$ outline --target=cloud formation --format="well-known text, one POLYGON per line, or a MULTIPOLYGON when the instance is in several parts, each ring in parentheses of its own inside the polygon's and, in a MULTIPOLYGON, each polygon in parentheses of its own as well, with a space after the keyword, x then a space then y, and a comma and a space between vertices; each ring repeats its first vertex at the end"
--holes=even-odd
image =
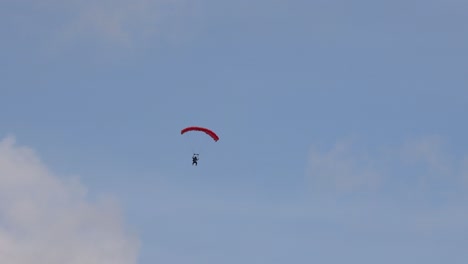
POLYGON ((73 48, 74 53, 77 46, 81 50, 87 47, 97 48, 103 46, 107 50, 114 48, 138 48, 154 44, 155 39, 167 41, 179 41, 192 32, 194 23, 192 19, 198 11, 197 3, 185 0, 77 0, 61 1, 57 0, 33 1, 14 1, 6 0, 0 20, 6 25, 5 32, 22 41, 27 37, 31 43, 54 51, 73 48), (191 27, 190 30, 184 27, 191 27), (13 27, 13 31, 8 27, 13 27))
POLYGON ((332 149, 325 153, 323 153, 313 148, 310 154, 309 172, 314 182, 314 186, 320 186, 321 190, 325 187, 329 191, 341 193, 346 192, 350 192, 359 190, 376 188, 380 181, 382 176, 380 172, 375 167, 371 158, 364 154, 357 156, 353 153, 349 142, 338 142, 332 149))
MULTIPOLYGON (((425 137, 420 139, 406 142, 399 146, 395 146, 377 151, 358 151, 351 142, 338 142, 329 151, 320 151, 316 148, 311 149, 309 160, 309 175, 313 181, 322 181, 328 183, 328 192, 333 189, 343 194, 358 191, 384 188, 397 179, 403 185, 416 187, 424 182, 434 187, 440 187, 440 181, 459 186, 463 181, 466 171, 468 156, 456 157, 444 149, 445 145, 442 139, 438 137, 425 137)), ((325 186, 321 182, 321 187, 325 186)))
POLYGON ((424 229, 433 231, 438 229, 448 231, 467 230, 468 212, 466 208, 468 184, 468 156, 456 156, 445 150, 444 141, 437 137, 426 137, 406 142, 398 146, 382 148, 377 151, 358 151, 352 143, 338 143, 327 151, 321 151, 315 148, 311 150, 308 169, 308 178, 316 204, 328 208, 315 211, 316 215, 326 214, 335 216, 339 215, 350 222, 355 221, 366 225, 381 224, 379 228, 391 225, 391 219, 398 219, 398 227, 406 227, 410 230, 424 229))
POLYGON ((0 263, 31 264, 79 264, 83 263, 92 264, 135 264, 137 260, 139 242, 125 231, 122 217, 116 204, 110 199, 105 198, 96 202, 86 201, 86 189, 78 181, 74 180, 67 182, 56 176, 42 163, 31 148, 16 145, 14 138, 8 137, 0 142, 0 263))
POLYGON ((161 34, 167 34, 170 30, 174 30, 179 22, 193 11, 189 1, 181 0, 116 0, 112 1, 106 0, 96 0, 94 1, 74 1, 74 7, 75 16, 65 28, 67 35, 72 37, 79 36, 90 36, 97 39, 102 38, 115 42, 126 44, 130 44, 138 39, 145 38, 161 34))

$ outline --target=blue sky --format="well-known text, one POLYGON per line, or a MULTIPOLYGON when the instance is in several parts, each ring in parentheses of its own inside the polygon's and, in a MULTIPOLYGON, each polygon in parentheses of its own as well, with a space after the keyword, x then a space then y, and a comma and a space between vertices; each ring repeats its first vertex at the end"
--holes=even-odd
POLYGON ((8 0, 0 2, 0 186, 0 242, 6 250, 0 257, 2 263, 116 263, 128 264, 167 263, 428 263, 467 263, 468 195, 467 107, 468 103, 468 4, 459 0, 410 1, 198 1, 172 0, 16 1, 8 0), (194 124, 214 129, 221 138, 219 142, 181 136, 180 129, 194 124), (191 167, 192 143, 202 146, 199 167, 191 167))

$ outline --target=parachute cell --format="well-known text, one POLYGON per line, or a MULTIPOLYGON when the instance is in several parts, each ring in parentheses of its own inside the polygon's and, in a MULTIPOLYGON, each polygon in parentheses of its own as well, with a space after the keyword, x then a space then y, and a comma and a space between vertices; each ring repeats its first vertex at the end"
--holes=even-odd
POLYGON ((211 130, 207 128, 195 126, 190 126, 192 127, 188 127, 181 130, 181 134, 185 134, 185 133, 193 131, 198 131, 203 132, 210 136, 215 142, 219 140, 219 138, 217 134, 211 130))

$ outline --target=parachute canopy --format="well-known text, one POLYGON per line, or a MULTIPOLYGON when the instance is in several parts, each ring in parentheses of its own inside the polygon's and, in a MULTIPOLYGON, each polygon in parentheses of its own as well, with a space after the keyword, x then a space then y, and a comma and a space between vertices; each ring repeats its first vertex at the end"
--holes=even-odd
POLYGON ((219 140, 219 138, 217 134, 211 130, 207 128, 195 126, 190 126, 192 127, 188 127, 181 130, 181 134, 182 134, 193 131, 198 131, 203 132, 210 136, 215 142, 219 140))

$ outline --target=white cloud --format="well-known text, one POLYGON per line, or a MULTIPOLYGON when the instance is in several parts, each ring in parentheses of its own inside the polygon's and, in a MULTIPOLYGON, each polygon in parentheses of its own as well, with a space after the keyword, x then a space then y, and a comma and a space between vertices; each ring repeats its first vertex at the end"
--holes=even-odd
POLYGON ((420 139, 411 141, 380 151, 357 151, 352 144, 338 143, 327 151, 320 151, 313 147, 311 151, 307 178, 312 186, 312 196, 316 203, 312 203, 315 209, 312 213, 316 216, 323 216, 342 219, 348 223, 354 223, 358 225, 376 226, 376 230, 396 224, 401 228, 406 227, 408 231, 422 230, 427 232, 438 230, 454 231, 463 228, 467 228, 468 214, 466 207, 468 200, 468 156, 462 156, 458 157, 445 150, 446 146, 439 137, 425 137, 420 139))
POLYGON ((414 191, 425 186, 433 188, 442 188, 446 185, 460 186, 467 170, 468 156, 456 158, 444 149, 445 145, 442 139, 438 137, 424 137, 417 140, 413 140, 380 152, 360 152, 355 149, 353 144, 340 142, 328 151, 320 151, 314 148, 310 151, 309 164, 309 178, 325 192, 335 191, 339 194, 358 192, 388 188, 410 188, 414 191))
POLYGON ((409 142, 401 148, 401 153, 403 161, 407 163, 415 165, 416 164, 421 163, 429 168, 434 172, 438 174, 443 174, 447 175, 453 173, 452 169, 453 165, 450 161, 448 154, 444 152, 443 145, 443 140, 438 137, 432 136, 409 142))
POLYGON ((82 49, 88 47, 95 49, 105 48, 105 50, 127 48, 135 49, 154 45, 156 40, 174 43, 181 42, 192 35, 196 26, 193 19, 199 11, 198 2, 183 0, 71 0, 65 1, 55 0, 29 1, 6 1, 4 15, 1 19, 6 25, 13 24, 15 34, 31 37, 32 44, 48 50, 53 54, 61 50, 70 50, 76 53, 76 48, 82 49))
POLYGON ((312 149, 310 155, 309 172, 314 186, 318 187, 318 191, 326 189, 327 192, 340 193, 347 193, 366 190, 373 190, 378 187, 382 176, 373 163, 373 160, 365 153, 357 153, 353 151, 351 142, 338 142, 332 149, 324 153, 322 153, 316 149, 312 149))
POLYGON ((86 189, 78 181, 74 180, 67 182, 56 176, 45 166, 31 148, 16 146, 14 138, 9 137, 0 142, 0 263, 33 264, 80 264, 84 263, 91 264, 135 264, 137 258, 139 243, 134 237, 126 233, 121 215, 117 206, 111 199, 107 198, 94 203, 86 200, 86 189))
POLYGON ((145 38, 160 34, 166 34, 171 30, 175 30, 177 24, 185 18, 190 15, 193 7, 189 1, 181 0, 97 0, 93 1, 76 1, 75 7, 76 16, 65 29, 66 33, 69 37, 84 36, 90 36, 98 39, 102 38, 115 42, 125 44, 130 44, 140 38, 145 38))

